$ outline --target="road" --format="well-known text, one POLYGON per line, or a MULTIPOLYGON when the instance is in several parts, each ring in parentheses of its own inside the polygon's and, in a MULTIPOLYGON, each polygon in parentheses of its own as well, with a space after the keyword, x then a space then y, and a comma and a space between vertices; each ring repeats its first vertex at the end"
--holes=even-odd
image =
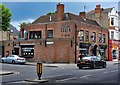
MULTIPOLYGON (((43 72, 42 79, 49 79, 49 82, 47 83, 118 83, 119 79, 118 81, 119 77, 118 74, 120 74, 120 73, 118 66, 120 64, 114 64, 114 62, 107 62, 107 68, 99 69, 101 68, 91 69, 90 68, 78 69, 76 66, 76 64, 66 64, 62 65, 62 64, 58 66, 50 66, 52 67, 43 66, 43 72)), ((12 84, 10 85, 21 83, 27 83, 31 84, 35 82, 26 82, 23 80, 30 79, 35 79, 37 78, 36 71, 36 66, 28 65, 21 65, 5 64, 1 64, 2 66, 2 70, 13 71, 14 71, 14 74, 8 75, 6 75, 2 76, 2 83, 3 85, 6 84, 12 84)))

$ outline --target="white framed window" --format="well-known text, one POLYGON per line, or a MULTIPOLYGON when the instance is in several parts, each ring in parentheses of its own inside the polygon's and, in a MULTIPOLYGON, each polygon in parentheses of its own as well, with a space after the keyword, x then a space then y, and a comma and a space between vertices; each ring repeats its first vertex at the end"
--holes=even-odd
POLYGON ((111 31, 111 39, 114 39, 114 31, 111 31))
POLYGON ((111 21, 111 25, 114 25, 114 18, 112 16, 111 21))

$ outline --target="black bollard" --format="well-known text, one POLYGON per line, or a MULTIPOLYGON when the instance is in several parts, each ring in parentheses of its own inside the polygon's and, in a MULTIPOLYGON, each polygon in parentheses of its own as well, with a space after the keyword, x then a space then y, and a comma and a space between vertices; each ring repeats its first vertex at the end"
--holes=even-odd
POLYGON ((38 79, 41 80, 42 70, 42 64, 43 63, 39 62, 37 64, 37 71, 38 79))

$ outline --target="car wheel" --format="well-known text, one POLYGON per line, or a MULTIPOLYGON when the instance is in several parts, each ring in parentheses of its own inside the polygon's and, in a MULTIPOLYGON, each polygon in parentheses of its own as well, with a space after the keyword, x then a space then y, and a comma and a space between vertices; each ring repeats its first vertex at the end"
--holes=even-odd
POLYGON ((2 63, 4 63, 4 60, 2 58, 2 63))
POLYGON ((82 69, 81 65, 80 67, 79 65, 79 69, 82 69))
POLYGON ((105 64, 104 62, 102 67, 105 68, 106 68, 106 62, 105 64))
POLYGON ((92 69, 96 68, 96 66, 94 62, 91 66, 92 69))
POLYGON ((15 62, 16 61, 12 60, 12 64, 15 64, 15 62))

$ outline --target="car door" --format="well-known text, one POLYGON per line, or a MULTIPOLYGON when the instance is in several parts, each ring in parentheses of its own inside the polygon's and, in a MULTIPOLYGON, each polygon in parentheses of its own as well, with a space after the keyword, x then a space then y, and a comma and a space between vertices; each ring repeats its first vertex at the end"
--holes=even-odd
POLYGON ((94 61, 95 65, 97 65, 96 58, 95 56, 92 56, 92 60, 94 61))
POLYGON ((12 63, 12 61, 14 57, 12 54, 10 57, 9 55, 8 62, 11 63, 12 63))
POLYGON ((6 62, 9 63, 10 63, 10 60, 11 56, 9 56, 6 58, 6 62))
POLYGON ((96 57, 97 66, 102 66, 102 63, 100 58, 98 57, 96 57))

